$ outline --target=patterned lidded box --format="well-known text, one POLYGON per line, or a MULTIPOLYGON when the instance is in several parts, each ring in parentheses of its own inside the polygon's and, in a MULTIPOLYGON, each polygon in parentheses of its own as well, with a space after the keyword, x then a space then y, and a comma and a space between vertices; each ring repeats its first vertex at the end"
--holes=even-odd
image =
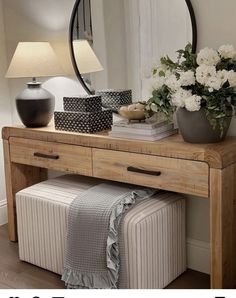
POLYGON ((100 90, 96 92, 96 94, 101 96, 102 98, 102 103, 103 107, 107 108, 111 108, 113 110, 118 110, 121 106, 126 105, 132 104, 132 90, 117 90, 109 89, 107 90, 100 90))
POLYGON ((93 112, 102 111, 102 101, 101 96, 97 95, 83 95, 85 96, 71 97, 64 97, 63 100, 64 109, 65 111, 84 112, 93 112))
POLYGON ((103 110, 95 113, 79 112, 54 112, 54 116, 55 126, 56 130, 60 130, 67 131, 85 133, 94 133, 105 130, 110 129, 112 125, 113 121, 113 115, 111 110, 103 110))

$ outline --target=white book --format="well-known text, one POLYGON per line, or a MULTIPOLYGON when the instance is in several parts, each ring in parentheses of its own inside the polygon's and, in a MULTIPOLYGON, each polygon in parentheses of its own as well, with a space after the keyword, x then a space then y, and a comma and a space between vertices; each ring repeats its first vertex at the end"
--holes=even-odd
POLYGON ((132 129, 140 129, 151 130, 162 126, 168 124, 168 122, 166 121, 150 123, 142 122, 129 122, 126 120, 120 120, 122 121, 115 122, 112 127, 124 127, 132 129))
POLYGON ((111 131, 109 134, 109 136, 116 138, 134 139, 135 140, 152 141, 157 141, 172 135, 176 134, 178 131, 178 129, 171 129, 171 130, 164 132, 163 133, 152 136, 144 135, 139 135, 124 133, 118 133, 111 131))
POLYGON ((112 132, 119 133, 128 133, 138 135, 146 135, 153 136, 162 133, 166 131, 169 131, 174 128, 174 124, 172 123, 168 124, 167 124, 148 130, 150 129, 135 128, 125 127, 121 127, 113 126, 112 128, 112 132))

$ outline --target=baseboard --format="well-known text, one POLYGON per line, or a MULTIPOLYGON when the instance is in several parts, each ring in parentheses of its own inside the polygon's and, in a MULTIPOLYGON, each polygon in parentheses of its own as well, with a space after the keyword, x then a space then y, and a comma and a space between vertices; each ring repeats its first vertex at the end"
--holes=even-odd
POLYGON ((187 239, 187 264, 188 268, 194 270, 208 274, 210 274, 210 246, 208 242, 205 242, 193 239, 187 239))
POLYGON ((4 225, 8 222, 7 215, 7 202, 5 199, 4 201, 0 201, 0 226, 4 225))

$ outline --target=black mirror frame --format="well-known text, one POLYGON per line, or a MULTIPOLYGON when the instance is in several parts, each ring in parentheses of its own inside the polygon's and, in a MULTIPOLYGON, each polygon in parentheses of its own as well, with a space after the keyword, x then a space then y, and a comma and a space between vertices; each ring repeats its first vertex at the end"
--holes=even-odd
MULTIPOLYGON (((73 31, 75 19, 76 17, 77 9, 81 1, 82 0, 76 0, 76 1, 73 8, 70 21, 69 30, 69 42, 70 54, 73 67, 76 75, 82 86, 89 95, 93 94, 84 81, 77 66, 74 52, 73 47, 73 31)), ((197 24, 195 15, 191 0, 185 0, 187 6, 189 11, 191 20, 192 28, 192 36, 193 34, 192 40, 192 44, 193 52, 196 53, 197 45, 197 35, 198 37, 197 30, 197 24)))

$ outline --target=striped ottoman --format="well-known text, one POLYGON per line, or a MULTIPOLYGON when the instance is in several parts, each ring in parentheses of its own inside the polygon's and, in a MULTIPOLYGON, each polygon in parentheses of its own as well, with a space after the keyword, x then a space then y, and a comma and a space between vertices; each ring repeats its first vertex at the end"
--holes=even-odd
MULTIPOLYGON (((186 250, 185 227, 185 200, 179 195, 166 192, 161 192, 154 197, 140 202, 124 216, 120 229, 120 252, 121 264, 119 284, 119 288, 126 289, 156 289, 164 288, 186 270, 186 250)), ((97 179, 67 175, 40 183, 18 192, 16 196, 17 217, 19 244, 19 255, 20 259, 56 273, 62 274, 66 239, 68 208, 74 198, 91 187, 101 182, 97 179)))

